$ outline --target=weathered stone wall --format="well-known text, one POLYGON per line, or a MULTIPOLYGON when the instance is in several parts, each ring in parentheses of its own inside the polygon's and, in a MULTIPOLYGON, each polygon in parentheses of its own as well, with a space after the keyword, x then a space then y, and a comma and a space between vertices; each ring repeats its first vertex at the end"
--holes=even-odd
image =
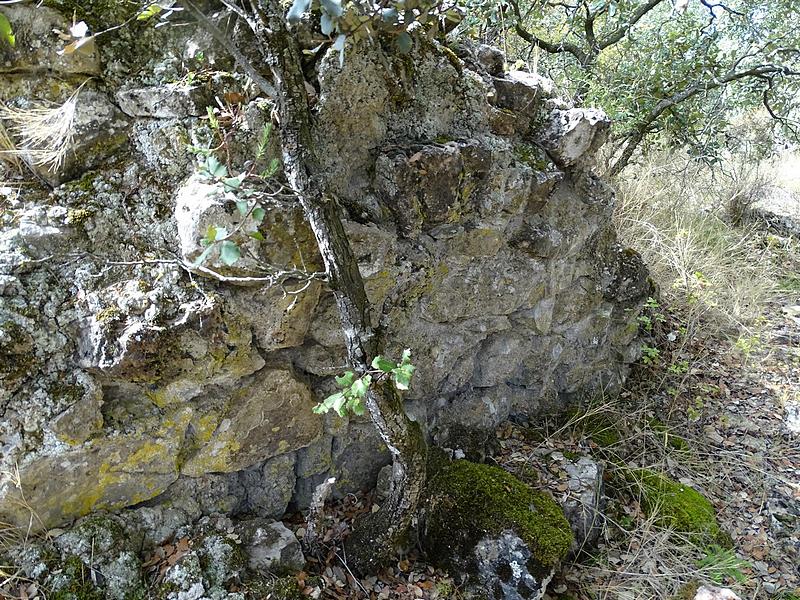
MULTIPOLYGON (((54 9, 15 4, 2 7, 17 31, 17 47, 0 46, 0 100, 22 108, 37 99, 63 101, 91 75, 78 97, 74 147, 60 176, 39 167, 38 183, 2 187, 0 228, 0 513, 26 524, 33 509, 41 526, 52 527, 93 511, 147 505, 126 515, 152 528, 217 512, 279 517, 290 504, 305 506, 315 485, 331 474, 338 476, 340 493, 370 485, 389 457, 367 419, 313 415, 310 407, 333 390, 332 378, 345 364, 342 337, 330 292, 317 280, 296 296, 281 289, 216 281, 188 268, 207 226, 238 223, 230 194, 198 177, 190 145, 208 147, 214 140, 204 113, 220 99, 231 112, 230 163, 235 170, 254 157, 258 136, 272 109, 232 68, 228 57, 192 25, 158 28, 140 22, 99 37, 88 51, 58 56, 62 41, 48 32, 68 29, 67 19, 54 9)), ((418 42, 410 57, 349 49, 342 68, 337 54, 327 53, 314 67, 317 135, 329 188, 347 210, 346 225, 391 355, 412 347, 418 368, 407 406, 437 443, 458 447, 466 430, 485 431, 513 413, 541 414, 616 389, 634 356, 637 307, 647 293, 646 273, 636 254, 618 246, 610 219, 614 193, 589 170, 593 155, 602 143, 609 122, 599 111, 566 108, 553 97, 548 81, 523 73, 502 74, 502 58, 493 52, 418 42)), ((313 238, 298 209, 271 210, 259 230, 266 240, 244 249, 253 257, 225 269, 226 276, 251 276, 258 261, 319 269, 313 238)), ((14 180, 13 167, 7 163, 0 179, 14 180)), ((222 268, 213 254, 207 265, 222 268)))

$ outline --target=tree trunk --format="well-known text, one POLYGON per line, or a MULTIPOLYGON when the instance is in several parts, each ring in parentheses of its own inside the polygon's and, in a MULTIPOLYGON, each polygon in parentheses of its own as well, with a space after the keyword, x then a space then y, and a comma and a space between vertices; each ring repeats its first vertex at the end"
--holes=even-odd
MULTIPOLYGON (((252 0, 248 22, 260 45, 260 49, 272 72, 280 134, 285 175, 297 195, 316 238, 338 309, 346 343, 349 363, 356 373, 366 373, 372 358, 381 352, 381 342, 371 326, 370 307, 358 266, 342 224, 341 211, 335 199, 325 194, 321 181, 319 163, 315 156, 312 122, 297 41, 287 27, 283 9, 277 0, 267 0, 260 3, 252 0)), ((420 426, 408 418, 397 390, 391 382, 373 386, 367 394, 366 405, 372 420, 393 457, 393 477, 389 498, 378 512, 369 515, 357 525, 347 544, 349 565, 362 573, 373 571, 386 563, 397 547, 407 543, 409 531, 415 520, 420 497, 424 488, 426 476, 427 445, 420 426)))

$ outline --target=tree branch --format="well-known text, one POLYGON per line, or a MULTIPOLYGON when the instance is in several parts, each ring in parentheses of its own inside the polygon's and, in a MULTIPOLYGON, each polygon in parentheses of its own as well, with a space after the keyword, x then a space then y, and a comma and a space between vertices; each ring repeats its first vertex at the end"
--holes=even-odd
POLYGON ((562 39, 560 42, 555 43, 549 42, 536 36, 524 28, 522 25, 523 18, 517 0, 508 0, 516 16, 515 31, 520 37, 529 43, 535 45, 552 54, 556 54, 566 52, 573 55, 581 64, 585 64, 588 58, 587 53, 577 46, 562 39))
POLYGON ((277 97, 277 92, 274 86, 256 70, 250 62, 222 31, 190 0, 180 0, 180 2, 211 35, 217 43, 221 44, 231 55, 237 64, 258 86, 267 95, 272 98, 277 97))
POLYGON ((623 170, 632 157, 635 150, 647 134, 653 123, 668 109, 689 99, 702 92, 708 91, 719 88, 739 80, 749 78, 768 79, 772 76, 780 75, 789 76, 800 76, 800 72, 792 70, 784 66, 768 64, 770 65, 759 65, 743 71, 730 70, 723 76, 701 83, 690 86, 681 91, 659 101, 639 123, 636 127, 625 135, 626 140, 624 149, 620 157, 612 166, 609 171, 611 175, 616 175, 623 170))
POLYGON ((633 13, 628 21, 609 34, 602 40, 598 42, 597 46, 599 51, 604 49, 618 42, 623 39, 630 29, 645 16, 665 0, 648 0, 645 4, 641 6, 633 13))

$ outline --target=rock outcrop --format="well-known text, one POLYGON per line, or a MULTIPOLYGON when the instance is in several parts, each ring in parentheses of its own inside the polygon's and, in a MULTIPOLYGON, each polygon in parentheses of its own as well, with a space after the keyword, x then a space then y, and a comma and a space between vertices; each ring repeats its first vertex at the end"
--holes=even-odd
MULTIPOLYGON (((281 288, 248 281, 265 263, 305 271, 321 270, 313 238, 299 211, 278 203, 253 230, 245 259, 232 266, 214 255, 206 265, 223 276, 215 278, 193 266, 209 225, 239 225, 234 195, 199 176, 195 149, 219 146, 219 134, 202 115, 215 105, 225 136, 224 157, 232 174, 254 159, 260 172, 276 154, 256 153, 272 104, 254 95, 219 47, 193 26, 158 28, 139 22, 97 38, 89 54, 58 55, 64 42, 48 31, 69 28, 68 18, 49 8, 22 3, 1 8, 18 31, 16 49, 0 48, 4 65, 0 101, 23 110, 35 100, 63 102, 83 83, 77 98, 80 130, 61 173, 33 167, 43 185, 0 187, 0 512, 13 523, 53 527, 99 510, 175 511, 192 519, 218 512, 262 518, 279 516, 290 505, 305 506, 316 483, 335 474, 339 494, 371 485, 390 457, 366 419, 312 415, 311 407, 329 392, 344 363, 343 340, 331 295, 319 279, 281 288)), ((337 53, 325 53, 316 66, 316 134, 327 186, 346 211, 346 227, 392 355, 411 347, 418 369, 406 406, 435 442, 457 448, 464 431, 488 430, 513 413, 553 412, 618 387, 636 353, 637 310, 649 287, 639 255, 618 245, 611 221, 614 192, 590 170, 593 156, 604 140, 609 121, 598 111, 568 108, 554 97, 550 82, 526 73, 504 73, 495 52, 419 41, 410 55, 376 59, 368 49, 351 49, 342 67, 337 53)), ((14 165, 9 161, 0 179, 14 180, 14 165)))

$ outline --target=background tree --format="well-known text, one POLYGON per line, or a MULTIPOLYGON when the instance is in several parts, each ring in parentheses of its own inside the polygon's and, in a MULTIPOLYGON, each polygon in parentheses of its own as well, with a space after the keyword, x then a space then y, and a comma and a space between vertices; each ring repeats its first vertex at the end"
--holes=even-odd
POLYGON ((508 0, 508 4, 478 2, 464 26, 491 43, 501 38, 510 55, 543 70, 567 88, 580 104, 602 106, 615 124, 612 139, 618 154, 610 168, 612 175, 621 171, 648 136, 664 132, 673 144, 685 146, 699 154, 713 153, 723 142, 722 133, 731 117, 750 107, 763 106, 782 130, 795 135, 796 114, 800 100, 800 5, 791 0, 762 1, 749 0, 649 0, 508 0), (542 52, 541 67, 537 58, 542 52))

